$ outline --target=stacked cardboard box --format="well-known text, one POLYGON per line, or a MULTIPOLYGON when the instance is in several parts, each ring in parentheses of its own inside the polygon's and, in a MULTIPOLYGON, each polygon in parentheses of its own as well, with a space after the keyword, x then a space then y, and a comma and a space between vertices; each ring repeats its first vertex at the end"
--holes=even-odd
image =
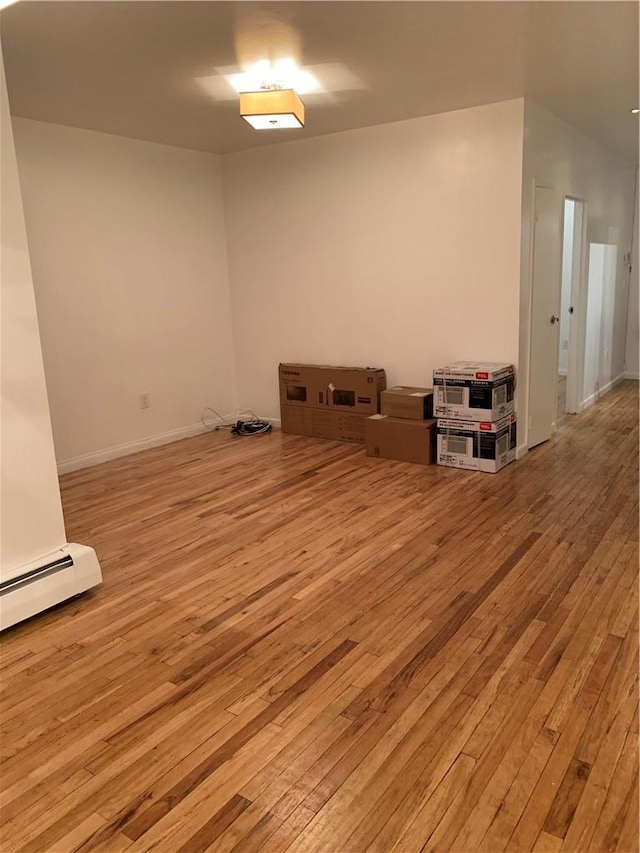
POLYGON ((382 392, 381 397, 381 413, 388 416, 422 421, 433 418, 433 390, 429 388, 423 388, 411 386, 395 386, 382 392))
POLYGON ((431 464, 435 457, 435 430, 436 422, 433 418, 433 389, 404 386, 396 386, 381 393, 381 413, 373 415, 367 419, 365 428, 366 448, 367 455, 377 457, 422 464, 431 464))
POLYGON ((283 432, 327 439, 365 443, 365 422, 368 417, 380 411, 380 396, 386 385, 385 370, 373 368, 358 368, 284 363, 279 365, 279 377, 281 422, 283 432))
POLYGON ((514 413, 514 397, 515 377, 513 365, 504 363, 456 362, 434 371, 434 413, 437 418, 437 464, 495 473, 515 459, 516 447, 516 417, 514 413))

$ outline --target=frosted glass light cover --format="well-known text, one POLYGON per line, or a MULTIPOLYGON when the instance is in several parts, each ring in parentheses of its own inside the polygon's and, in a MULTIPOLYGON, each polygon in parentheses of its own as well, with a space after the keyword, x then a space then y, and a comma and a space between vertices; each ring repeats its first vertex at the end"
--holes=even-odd
POLYGON ((294 114, 272 114, 270 115, 262 115, 242 116, 255 130, 291 128, 299 128, 303 126, 294 114))
POLYGON ((253 127, 258 130, 269 129, 300 128, 304 126, 304 106, 295 91, 290 90, 266 90, 240 94, 240 115, 253 127))

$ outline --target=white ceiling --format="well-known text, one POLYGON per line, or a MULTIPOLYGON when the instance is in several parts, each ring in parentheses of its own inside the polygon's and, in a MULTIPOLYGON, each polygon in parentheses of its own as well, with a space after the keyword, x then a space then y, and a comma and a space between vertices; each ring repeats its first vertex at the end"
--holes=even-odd
POLYGON ((638 160, 638 118, 628 111, 638 104, 638 2, 421 2, 350 0, 311 2, 232 2, 132 0, 125 2, 24 0, 1 11, 2 41, 11 106, 14 115, 218 153, 389 122, 528 95, 634 162, 638 160), (290 56, 312 69, 329 91, 304 96, 307 126, 297 131, 256 132, 238 117, 238 99, 220 74, 241 70, 249 61, 290 56))

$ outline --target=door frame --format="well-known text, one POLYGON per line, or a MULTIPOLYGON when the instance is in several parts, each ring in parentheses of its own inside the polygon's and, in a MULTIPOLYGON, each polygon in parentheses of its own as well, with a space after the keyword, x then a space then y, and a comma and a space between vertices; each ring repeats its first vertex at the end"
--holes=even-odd
MULTIPOLYGON (((528 262, 528 359, 527 382, 527 449, 530 450, 538 444, 531 446, 532 406, 532 381, 536 341, 534 335, 535 266, 536 230, 537 215, 536 193, 538 189, 551 191, 554 195, 558 214, 557 224, 559 248, 556 273, 554 277, 555 283, 554 304, 553 313, 559 317, 561 298, 562 247, 563 243, 562 234, 564 223, 564 193, 555 187, 539 180, 533 175, 531 183, 530 220, 528 262)), ((559 345, 559 333, 556 337, 556 344, 554 356, 554 376, 548 380, 553 382, 554 397, 549 428, 550 437, 556 431, 557 389, 558 378, 557 372, 559 345)))

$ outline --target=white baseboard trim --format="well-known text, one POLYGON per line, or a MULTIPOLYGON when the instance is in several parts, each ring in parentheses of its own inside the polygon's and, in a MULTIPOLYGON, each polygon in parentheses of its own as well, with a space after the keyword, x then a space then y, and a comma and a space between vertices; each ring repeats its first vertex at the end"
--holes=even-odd
POLYGON ((200 423, 159 434, 136 441, 127 443, 62 461, 57 464, 58 473, 63 474, 89 467, 114 459, 136 453, 143 450, 159 446, 207 432, 207 428, 200 423))
POLYGON ((266 421, 276 428, 281 428, 281 419, 279 418, 265 418, 266 421))
POLYGON ((623 379, 628 379, 640 381, 640 373, 629 372, 625 372, 623 375, 623 379))
POLYGON ((584 400, 582 402, 579 407, 579 411, 583 411, 611 390, 618 384, 626 378, 626 373, 621 373, 616 377, 595 392, 584 400))
POLYGON ((524 457, 528 452, 528 446, 525 444, 521 444, 523 445, 518 446, 516 450, 516 459, 518 460, 524 457))

